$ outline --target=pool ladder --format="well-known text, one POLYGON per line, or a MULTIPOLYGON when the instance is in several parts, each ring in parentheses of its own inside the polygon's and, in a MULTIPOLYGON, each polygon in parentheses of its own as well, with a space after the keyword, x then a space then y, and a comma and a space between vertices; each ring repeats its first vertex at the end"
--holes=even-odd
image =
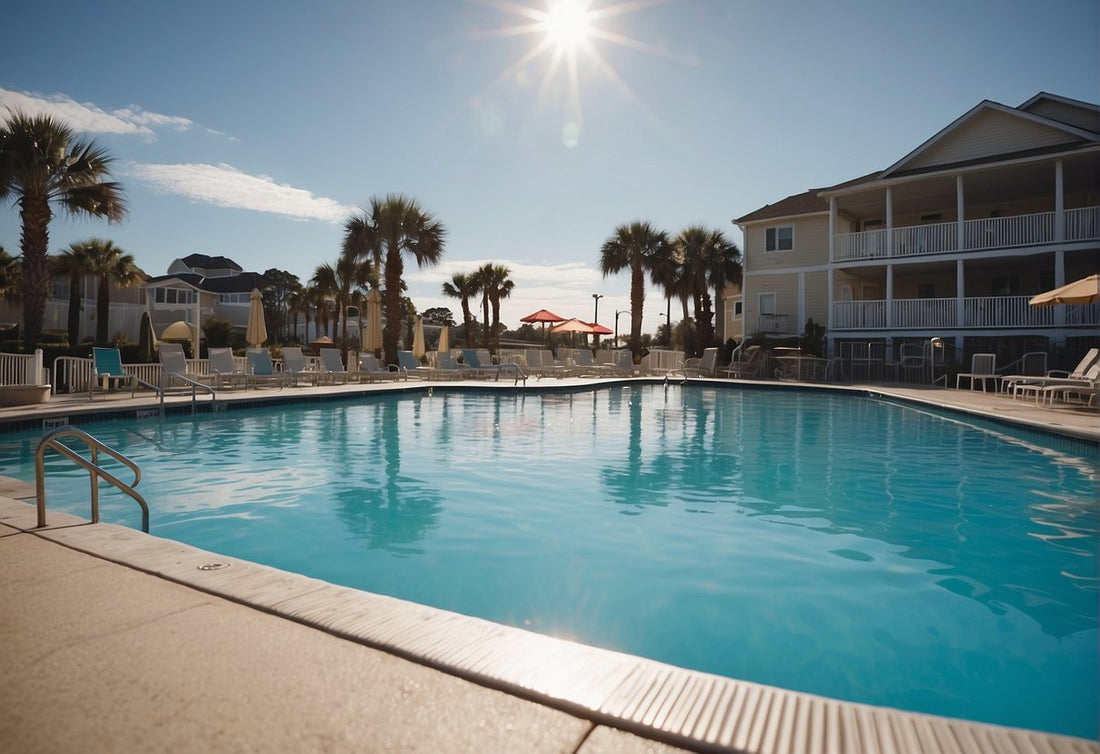
POLYGON ((143 496, 134 489, 141 481, 141 471, 137 464, 119 452, 101 442, 86 432, 74 427, 66 426, 54 430, 45 435, 38 444, 35 454, 37 521, 38 528, 46 527, 46 511, 44 457, 46 450, 53 449, 89 471, 91 484, 91 523, 99 523, 99 478, 104 479, 136 501, 142 509, 142 532, 149 532, 149 507, 143 496), (135 472, 133 484, 126 484, 99 465, 98 458, 99 451, 103 452, 135 472), (78 438, 91 450, 91 461, 59 441, 65 437, 78 438))

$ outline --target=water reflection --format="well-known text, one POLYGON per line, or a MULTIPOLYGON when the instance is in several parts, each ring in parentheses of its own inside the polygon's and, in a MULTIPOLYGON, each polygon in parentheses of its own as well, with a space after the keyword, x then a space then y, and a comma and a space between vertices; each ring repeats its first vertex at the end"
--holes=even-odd
MULTIPOLYGON (((857 535, 893 545, 898 556, 919 563, 940 587, 978 602, 997 615, 1009 606, 1031 616, 1050 635, 1060 637, 1097 626, 1097 511, 1095 465, 1067 453, 1050 478, 1050 449, 966 422, 951 421, 903 406, 785 392, 681 390, 678 406, 652 392, 647 407, 638 393, 618 397, 629 423, 626 443, 602 462, 601 477, 609 499, 634 516, 651 506, 683 504, 688 511, 716 512, 715 506, 731 505, 743 515, 832 535, 857 535), (1040 585, 1062 580, 1073 584, 1055 594, 1040 585), (1004 553, 1019 553, 1007 567, 1004 553)), ((838 546, 835 555, 853 561, 871 561, 869 554, 838 546)))

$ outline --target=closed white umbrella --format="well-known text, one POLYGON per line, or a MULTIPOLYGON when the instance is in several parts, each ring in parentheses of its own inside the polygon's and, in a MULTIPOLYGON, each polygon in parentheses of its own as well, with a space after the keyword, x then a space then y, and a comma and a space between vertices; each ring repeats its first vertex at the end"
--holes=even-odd
POLYGON ((362 332, 362 346, 365 351, 373 353, 377 356, 382 347, 381 298, 377 289, 371 289, 367 295, 367 325, 362 332))
POLYGON ((260 290, 254 288, 250 295, 250 303, 249 316, 246 331, 246 341, 250 347, 259 347, 268 339, 262 303, 262 294, 260 290))
POLYGON ((447 352, 450 350, 449 339, 449 326, 445 324, 441 326, 437 347, 437 351, 441 353, 447 352))
POLYGON ((423 322, 422 317, 417 317, 414 326, 414 332, 411 351, 416 359, 420 360, 425 356, 426 351, 423 322))

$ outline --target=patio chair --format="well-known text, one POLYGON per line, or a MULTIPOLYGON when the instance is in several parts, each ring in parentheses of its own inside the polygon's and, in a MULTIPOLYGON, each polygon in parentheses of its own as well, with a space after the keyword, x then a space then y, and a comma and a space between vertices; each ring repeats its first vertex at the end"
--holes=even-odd
POLYGON ((157 392, 157 387, 141 380, 135 375, 124 370, 121 361, 121 354, 119 348, 111 348, 93 347, 93 374, 89 388, 89 400, 92 400, 97 386, 106 391, 112 384, 116 386, 124 384, 129 385, 132 398, 138 387, 142 386, 157 392))
POLYGON ((463 364, 459 364, 456 358, 450 352, 441 352, 437 354, 437 362, 438 366, 437 373, 440 377, 452 379, 462 379, 475 376, 473 373, 475 370, 463 364))
POLYGON ((1025 384, 1017 386, 1016 390, 1023 394, 1034 394, 1036 398, 1036 403, 1053 404, 1056 397, 1061 394, 1066 401, 1071 394, 1084 394, 1100 385, 1100 361, 1096 361, 1078 378, 1056 378, 1046 379, 1040 384, 1025 384))
POLYGON ((389 369, 382 367, 377 358, 373 354, 367 353, 360 353, 359 358, 359 367, 360 381, 365 374, 369 382, 400 379, 401 374, 397 367, 391 364, 389 369))
POLYGON ((721 368, 719 372, 728 378, 745 379, 757 379, 763 377, 767 361, 767 350, 755 345, 745 348, 742 354, 748 357, 743 360, 735 360, 725 367, 721 368))
POLYGON ((1078 384, 1082 381, 1088 381, 1096 378, 1094 372, 1090 378, 1090 371, 1095 365, 1100 364, 1100 348, 1091 348, 1072 371, 1054 370, 1047 372, 1044 376, 1034 377, 1021 377, 1013 380, 1012 393, 1013 398, 1034 394, 1038 403, 1045 387, 1061 384, 1078 384))
POLYGON ((959 373, 956 379, 956 389, 960 388, 961 380, 965 378, 970 379, 970 390, 976 390, 977 385, 981 384, 982 391, 986 393, 986 383, 991 380, 993 381, 994 392, 996 392, 998 376, 996 372, 996 354, 978 353, 972 356, 971 372, 959 373))
POLYGON ((1043 351, 1025 352, 1020 359, 1006 367, 1006 371, 1011 370, 1019 365, 1016 371, 1005 374, 1001 379, 1001 388, 1004 393, 1012 393, 1017 382, 1028 382, 1040 378, 1045 378, 1047 374, 1047 353, 1043 351))
POLYGON ((539 378, 552 376, 561 378, 570 375, 569 368, 554 363, 552 354, 549 350, 539 349, 526 349, 527 372, 539 378))
POLYGON ((481 360, 481 352, 477 349, 462 349, 464 365, 476 371, 476 375, 485 377, 492 376, 498 381, 502 372, 513 375, 517 384, 521 379, 526 384, 526 374, 516 362, 507 362, 503 364, 493 364, 481 360))
POLYGON ((246 353, 252 371, 247 383, 254 385, 276 384, 281 389, 290 382, 291 375, 285 372, 277 372, 271 359, 269 351, 265 348, 248 349, 246 353))
POLYGON ((222 389, 228 387, 247 387, 249 375, 238 368, 231 348, 209 348, 208 353, 208 370, 213 377, 216 389, 222 389))
POLYGON ((717 362, 718 348, 714 347, 704 349, 702 356, 697 358, 691 358, 684 360, 682 366, 685 376, 715 377, 717 374, 717 362))
POLYGON ((200 381, 193 376, 188 374, 188 365, 182 345, 174 343, 160 343, 158 350, 158 355, 162 367, 158 390, 162 400, 166 392, 173 387, 189 388, 194 398, 197 389, 202 389, 210 392, 212 400, 216 400, 216 393, 215 388, 200 381))
POLYGON ((301 348, 297 347, 284 346, 282 349, 284 373, 289 375, 289 384, 295 386, 303 380, 314 386, 318 384, 322 377, 321 373, 310 369, 301 348))
POLYGON ((324 378, 326 381, 339 382, 347 384, 354 374, 346 369, 342 359, 340 350, 336 348, 321 348, 320 353, 324 378))
POLYGON ((396 366, 402 376, 407 380, 411 378, 416 379, 431 379, 437 376, 437 370, 423 365, 419 361, 412 352, 411 350, 397 351, 398 359, 398 363, 396 366))
POLYGON ((573 350, 572 359, 574 370, 581 376, 604 376, 609 375, 614 371, 610 365, 601 365, 596 363, 594 359, 591 351, 586 348, 573 350))
POLYGON ((903 343, 900 347, 900 357, 896 367, 900 379, 905 381, 921 382, 930 379, 930 347, 928 343, 903 343))

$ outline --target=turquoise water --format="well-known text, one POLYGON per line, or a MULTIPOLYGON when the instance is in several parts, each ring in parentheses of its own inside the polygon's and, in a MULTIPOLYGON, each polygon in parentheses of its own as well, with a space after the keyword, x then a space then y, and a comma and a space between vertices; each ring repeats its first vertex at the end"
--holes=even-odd
MULTIPOLYGON (((574 394, 409 396, 88 425, 95 435, 141 463, 154 534, 335 582, 705 671, 855 701, 1095 738, 1098 726, 1098 520, 1096 451, 1082 444, 862 397, 807 392, 644 386, 574 394)), ((53 454, 48 457, 47 487, 51 506, 87 517, 87 477, 53 454)), ((33 435, 0 435, 0 473, 33 481, 33 435)), ((103 489, 102 519, 136 527, 140 520, 130 499, 103 489)))

